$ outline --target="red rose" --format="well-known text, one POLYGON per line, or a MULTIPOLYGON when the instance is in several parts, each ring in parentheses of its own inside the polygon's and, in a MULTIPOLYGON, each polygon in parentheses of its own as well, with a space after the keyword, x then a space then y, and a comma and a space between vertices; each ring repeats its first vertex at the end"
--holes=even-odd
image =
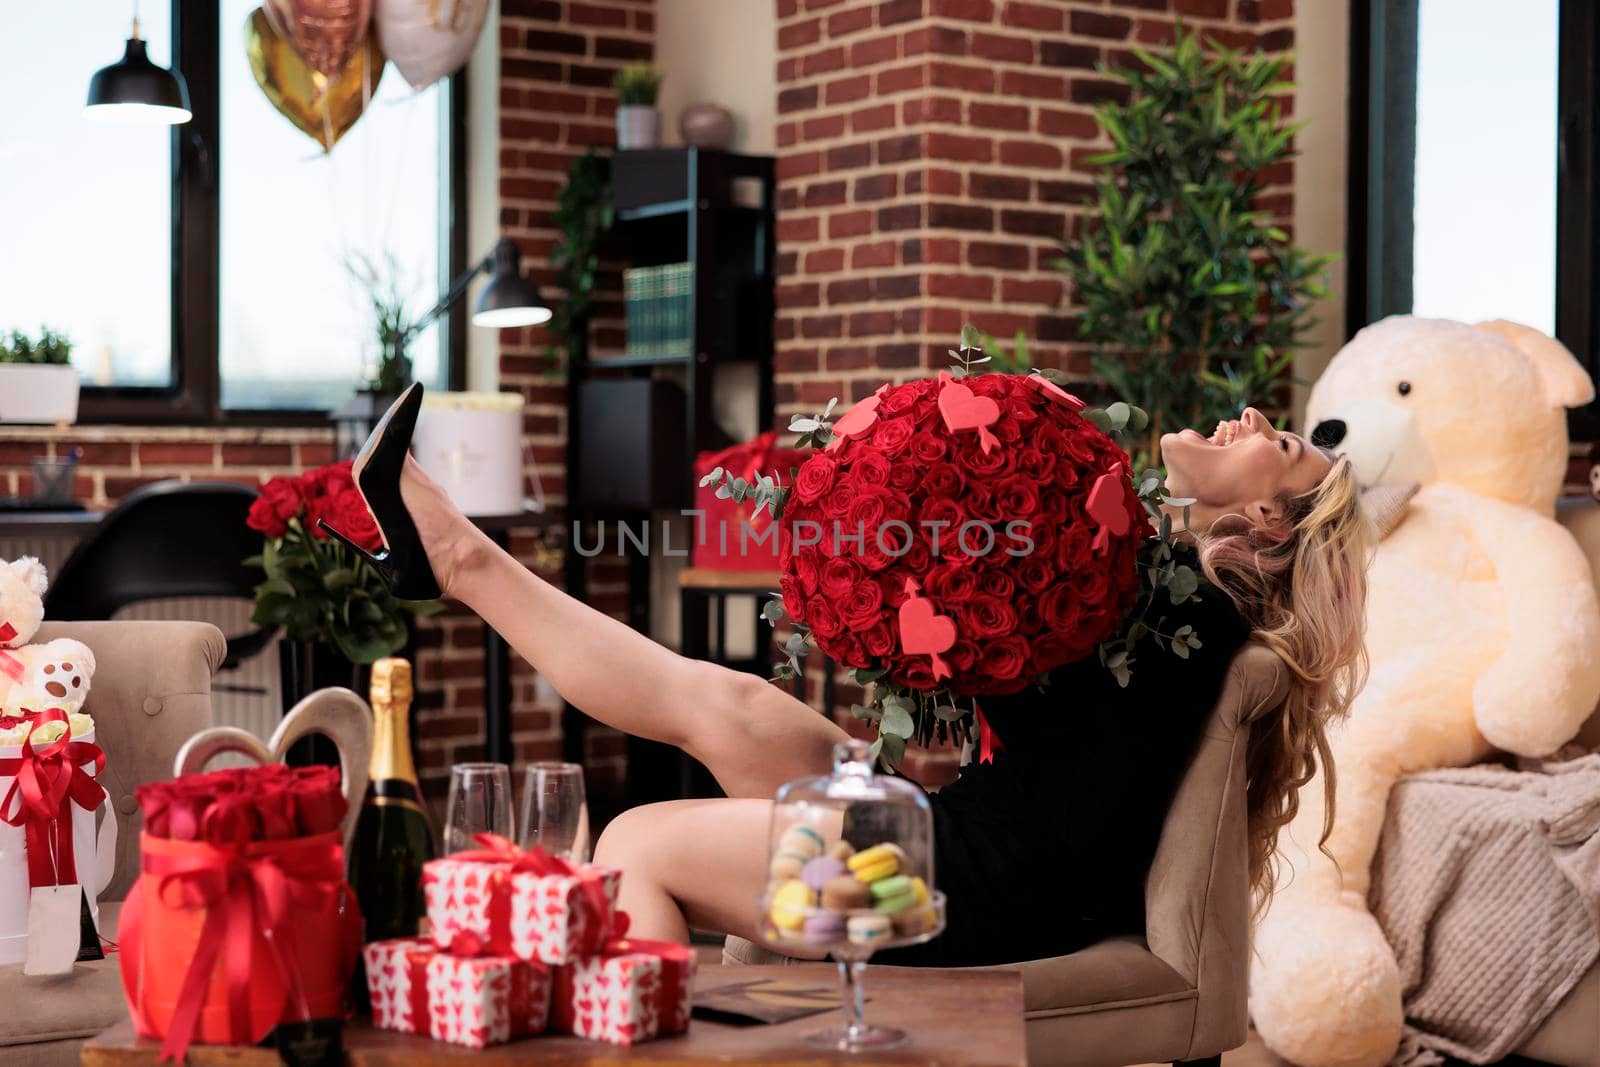
POLYGON ((952 499, 944 497, 934 497, 924 501, 917 518, 918 535, 929 541, 931 551, 934 558, 947 558, 957 555, 960 551, 957 541, 960 528, 971 518, 962 506, 952 499))
POLYGON ((793 621, 800 623, 805 622, 804 611, 805 599, 799 580, 791 575, 785 575, 780 580, 780 592, 786 612, 793 621))
POLYGON ((871 627, 880 621, 883 611, 882 595, 877 582, 863 581, 854 586, 844 602, 842 614, 844 623, 853 630, 862 631, 871 627))
POLYGON ((852 478, 859 489, 883 487, 888 483, 891 465, 888 457, 875 448, 865 446, 858 450, 851 462, 850 469, 852 478))
POLYGON ((895 636, 888 623, 881 620, 862 633, 862 647, 875 660, 881 660, 891 655, 895 648, 895 636))
POLYGON ((911 418, 901 417, 878 420, 871 442, 888 457, 897 457, 905 449, 915 431, 911 418))
POLYGON ((902 464, 891 467, 889 482, 889 487, 901 491, 909 492, 917 487, 921 478, 921 472, 915 465, 907 464, 902 464))
POLYGON ((841 632, 841 623, 838 615, 825 597, 817 596, 810 599, 806 604, 807 622, 815 636, 819 638, 833 638, 841 632))
POLYGON ((1018 560, 1017 579, 1021 585, 1036 594, 1041 593, 1050 583, 1053 575, 1051 566, 1046 563, 1042 554, 1032 554, 1018 560))
POLYGON ((294 800, 286 783, 269 781, 258 786, 256 794, 256 809, 260 824, 262 837, 271 840, 292 838, 300 835, 296 820, 294 800))
POLYGON ((247 514, 246 525, 251 529, 259 532, 269 538, 279 538, 287 534, 287 523, 279 517, 272 501, 267 496, 262 495, 252 502, 247 514))
POLYGON ((827 561, 821 569, 820 588, 824 595, 836 601, 841 601, 849 596, 850 592, 857 584, 865 579, 860 567, 855 562, 843 557, 836 557, 827 561))
POLYGON ((945 657, 950 665, 955 671, 962 672, 970 671, 978 661, 977 647, 973 642, 965 640, 958 640, 952 647, 945 657))
POLYGON ((916 690, 925 691, 933 688, 935 683, 930 658, 921 654, 907 658, 900 668, 898 679, 906 686, 916 690))
POLYGON ((383 539, 377 525, 360 494, 353 489, 348 489, 329 499, 325 516, 328 523, 349 539, 369 551, 375 552, 383 547, 383 539))
POLYGON ((857 486, 849 481, 839 481, 828 495, 825 507, 827 513, 834 516, 842 516, 854 500, 857 494, 857 486))
POLYGON ((1007 519, 1026 519, 1037 515, 1041 509, 1039 488, 1035 480, 1024 475, 1014 475, 999 482, 995 491, 999 506, 1007 519))
POLYGON ((817 592, 823 567, 821 560, 822 553, 814 547, 807 547, 800 551, 794 563, 795 573, 805 594, 809 597, 817 592))
POLYGON ((918 399, 918 392, 906 385, 886 391, 880 398, 878 412, 885 416, 894 416, 903 414, 911 409, 918 399))
POLYGON ((306 767, 297 769, 295 782, 289 788, 294 799, 297 824, 302 834, 306 836, 330 832, 338 828, 346 813, 347 805, 339 786, 339 773, 336 767, 306 767))
POLYGON ((850 538, 860 537, 865 547, 870 547, 875 541, 886 514, 886 502, 882 493, 862 490, 851 504, 843 520, 843 535, 850 538))
POLYGON ((1020 637, 1006 636, 981 644, 978 656, 978 667, 983 674, 996 680, 1007 681, 1018 678, 1029 659, 1028 647, 1020 637))
POLYGON ((964 486, 964 480, 960 471, 955 465, 945 462, 939 462, 929 467, 923 480, 923 485, 930 496, 939 497, 959 497, 964 486))
POLYGON ((827 493, 833 485, 836 471, 836 465, 831 457, 820 452, 813 455, 799 468, 794 485, 795 498, 806 504, 814 503, 827 493))
POLYGON ((961 628, 964 635, 973 639, 984 639, 1013 633, 1017 629, 1018 620, 1014 609, 1001 598, 980 593, 966 602, 960 610, 961 628))
POLYGON ((908 450, 910 457, 920 463, 929 464, 937 463, 945 459, 948 449, 946 442, 930 431, 922 431, 913 435, 908 450))
POLYGON ((1013 449, 995 446, 987 453, 975 438, 968 446, 962 448, 957 452, 956 459, 959 466, 971 476, 987 479, 1011 471, 1014 462, 1012 458, 1013 449))
POLYGON ((978 573, 980 591, 987 596, 1007 600, 1015 595, 1016 590, 1015 583, 1008 573, 995 565, 981 569, 978 573))
POLYGON ((200 839, 218 847, 240 846, 262 838, 262 829, 255 797, 241 792, 233 792, 210 799, 201 818, 200 839))
POLYGON ((1067 583, 1059 583, 1041 596, 1039 604, 1039 610, 1047 626, 1053 631, 1065 638, 1076 630, 1082 611, 1078 596, 1067 583))
POLYGON ((1016 465, 1019 473, 1041 484, 1048 482, 1052 479, 1055 466, 1055 458, 1034 448, 1026 447, 1018 453, 1016 465))
POLYGON ((978 580, 973 568, 956 563, 940 563, 929 571, 925 585, 927 593, 942 605, 958 605, 966 603, 979 592, 978 580))

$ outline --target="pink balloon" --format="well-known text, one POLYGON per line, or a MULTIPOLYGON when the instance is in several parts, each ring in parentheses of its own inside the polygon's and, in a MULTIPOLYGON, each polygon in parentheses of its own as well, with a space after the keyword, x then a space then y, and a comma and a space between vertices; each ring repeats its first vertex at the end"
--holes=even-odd
POLYGON ((276 31, 287 40, 310 69, 332 81, 340 76, 363 43, 372 17, 372 0, 264 0, 263 8, 276 31))
POLYGON ((411 86, 418 91, 461 69, 469 59, 485 22, 490 0, 376 0, 374 27, 380 47, 411 86))

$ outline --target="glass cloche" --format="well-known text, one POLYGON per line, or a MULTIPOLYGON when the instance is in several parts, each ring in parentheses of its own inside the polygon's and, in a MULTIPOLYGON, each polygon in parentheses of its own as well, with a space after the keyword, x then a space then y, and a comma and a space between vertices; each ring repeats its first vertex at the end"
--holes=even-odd
POLYGON ((797 956, 830 955, 839 963, 844 1005, 844 1027, 813 1035, 814 1042, 845 1051, 890 1046, 905 1038, 899 1031, 865 1025, 860 974, 876 950, 922 943, 936 936, 945 928, 944 897, 935 888, 931 808, 922 789, 907 781, 875 773, 868 744, 853 740, 835 747, 833 774, 789 782, 775 796, 769 833, 769 883, 759 903, 758 932, 765 943, 780 952, 797 956))

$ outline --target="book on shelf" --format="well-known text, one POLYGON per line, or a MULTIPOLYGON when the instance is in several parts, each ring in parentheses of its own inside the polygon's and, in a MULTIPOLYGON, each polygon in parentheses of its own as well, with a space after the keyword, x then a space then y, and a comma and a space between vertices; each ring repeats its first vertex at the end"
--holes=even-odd
POLYGON ((636 357, 660 357, 686 354, 693 339, 693 265, 688 262, 657 266, 630 268, 623 271, 627 354, 636 357))

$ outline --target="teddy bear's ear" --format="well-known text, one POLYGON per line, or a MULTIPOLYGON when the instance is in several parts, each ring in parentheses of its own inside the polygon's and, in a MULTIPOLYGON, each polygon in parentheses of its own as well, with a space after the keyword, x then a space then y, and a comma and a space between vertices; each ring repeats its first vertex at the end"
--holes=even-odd
POLYGON ((47 573, 43 564, 36 558, 23 556, 7 565, 27 586, 36 596, 43 597, 48 587, 47 573))
POLYGON ((1544 385, 1546 400, 1567 408, 1582 406, 1595 398, 1594 383, 1578 361, 1564 345, 1536 329, 1506 320, 1493 320, 1476 324, 1477 328, 1492 332, 1508 340, 1532 360, 1544 385))

